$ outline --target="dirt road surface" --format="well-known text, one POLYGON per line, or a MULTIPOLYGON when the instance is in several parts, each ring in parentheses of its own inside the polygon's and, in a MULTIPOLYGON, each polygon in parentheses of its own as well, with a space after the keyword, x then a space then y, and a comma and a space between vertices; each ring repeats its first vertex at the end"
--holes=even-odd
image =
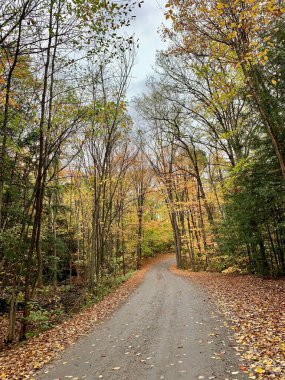
POLYGON ((187 380, 204 379, 230 380, 247 378, 239 369, 240 364, 239 359, 234 349, 235 343, 214 305, 209 296, 200 288, 171 273, 168 268, 172 261, 168 260, 156 265, 146 274, 144 282, 134 291, 128 299, 109 319, 97 326, 91 334, 82 338, 62 354, 61 358, 47 366, 37 376, 38 380, 70 379, 77 380, 81 379, 92 380, 98 379, 117 380, 157 380, 161 379, 170 380, 183 379, 187 380))

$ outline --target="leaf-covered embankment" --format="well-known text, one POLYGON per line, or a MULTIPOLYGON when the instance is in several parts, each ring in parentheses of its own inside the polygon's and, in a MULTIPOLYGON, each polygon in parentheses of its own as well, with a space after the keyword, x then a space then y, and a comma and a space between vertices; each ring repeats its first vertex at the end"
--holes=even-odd
POLYGON ((141 270, 137 271, 134 275, 121 285, 112 293, 106 296, 103 300, 79 313, 72 318, 67 320, 53 328, 26 342, 4 351, 0 355, 0 378, 6 380, 19 379, 33 379, 35 371, 39 369, 56 357, 59 352, 64 350, 68 346, 74 343, 77 339, 86 334, 101 320, 109 316, 118 306, 121 302, 127 298, 130 294, 142 281, 146 272, 157 262, 165 260, 168 256, 166 255, 161 255, 151 259, 145 260, 141 270))
POLYGON ((187 271, 179 270, 173 265, 170 269, 173 273, 180 275, 201 286, 210 293, 221 311, 229 322, 230 327, 234 330, 237 344, 236 350, 242 353, 242 356, 248 364, 245 366, 241 365, 241 369, 249 374, 249 379, 273 379, 284 380, 285 366, 285 316, 284 312, 285 308, 285 279, 263 279, 252 276, 234 276, 215 273, 196 273, 187 271))

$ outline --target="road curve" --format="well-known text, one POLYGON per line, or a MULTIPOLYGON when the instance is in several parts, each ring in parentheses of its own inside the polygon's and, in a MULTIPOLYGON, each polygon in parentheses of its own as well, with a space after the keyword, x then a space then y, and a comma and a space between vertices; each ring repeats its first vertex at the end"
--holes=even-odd
POLYGON ((171 273, 168 268, 172 261, 168 260, 156 265, 146 274, 144 282, 135 290, 124 304, 107 320, 97 326, 91 334, 82 338, 63 353, 60 359, 45 367, 37 376, 37 380, 71 379, 76 380, 80 379, 93 380, 97 379, 118 380, 156 380, 161 379, 170 380, 183 379, 187 380, 202 379, 234 380, 247 378, 239 370, 240 363, 233 347, 235 345, 229 330, 225 328, 221 317, 212 303, 210 297, 198 287, 171 273))

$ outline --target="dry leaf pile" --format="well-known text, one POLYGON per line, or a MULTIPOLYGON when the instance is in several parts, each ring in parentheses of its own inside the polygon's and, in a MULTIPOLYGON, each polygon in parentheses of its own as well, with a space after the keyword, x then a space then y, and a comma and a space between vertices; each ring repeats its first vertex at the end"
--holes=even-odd
POLYGON ((80 337, 87 334, 99 321, 109 316, 118 306, 122 301, 126 299, 129 295, 142 281, 147 270, 153 265, 164 260, 169 256, 162 255, 155 258, 146 260, 141 270, 135 273, 132 277, 122 284, 112 293, 96 304, 84 310, 72 318, 67 320, 53 328, 40 334, 40 335, 23 343, 1 352, 0 357, 0 379, 5 380, 20 379, 33 379, 35 371, 39 369, 56 357, 59 352, 65 349, 68 345, 72 344, 80 337))
POLYGON ((176 274, 181 275, 200 285, 208 290, 221 311, 230 323, 230 327, 234 330, 237 343, 236 350, 241 352, 244 359, 247 364, 241 367, 241 370, 248 373, 249 379, 272 379, 285 380, 285 279, 263 279, 252 276, 234 276, 215 273, 196 273, 179 270, 173 265, 170 269, 176 274))

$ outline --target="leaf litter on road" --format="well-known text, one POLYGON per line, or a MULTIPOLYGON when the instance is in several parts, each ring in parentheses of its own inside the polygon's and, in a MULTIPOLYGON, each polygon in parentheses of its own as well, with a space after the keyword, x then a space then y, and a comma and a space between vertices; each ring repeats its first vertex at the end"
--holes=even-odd
POLYGON ((217 305, 219 309, 228 321, 224 323, 225 327, 231 328, 234 332, 236 343, 236 348, 237 354, 243 358, 244 363, 240 365, 240 370, 247 373, 250 379, 285 380, 285 372, 285 283, 285 279, 263 279, 248 275, 238 276, 227 275, 223 274, 202 272, 198 273, 188 271, 178 270, 173 264, 169 269, 174 273, 184 277, 207 290, 212 295, 212 299, 217 305))

